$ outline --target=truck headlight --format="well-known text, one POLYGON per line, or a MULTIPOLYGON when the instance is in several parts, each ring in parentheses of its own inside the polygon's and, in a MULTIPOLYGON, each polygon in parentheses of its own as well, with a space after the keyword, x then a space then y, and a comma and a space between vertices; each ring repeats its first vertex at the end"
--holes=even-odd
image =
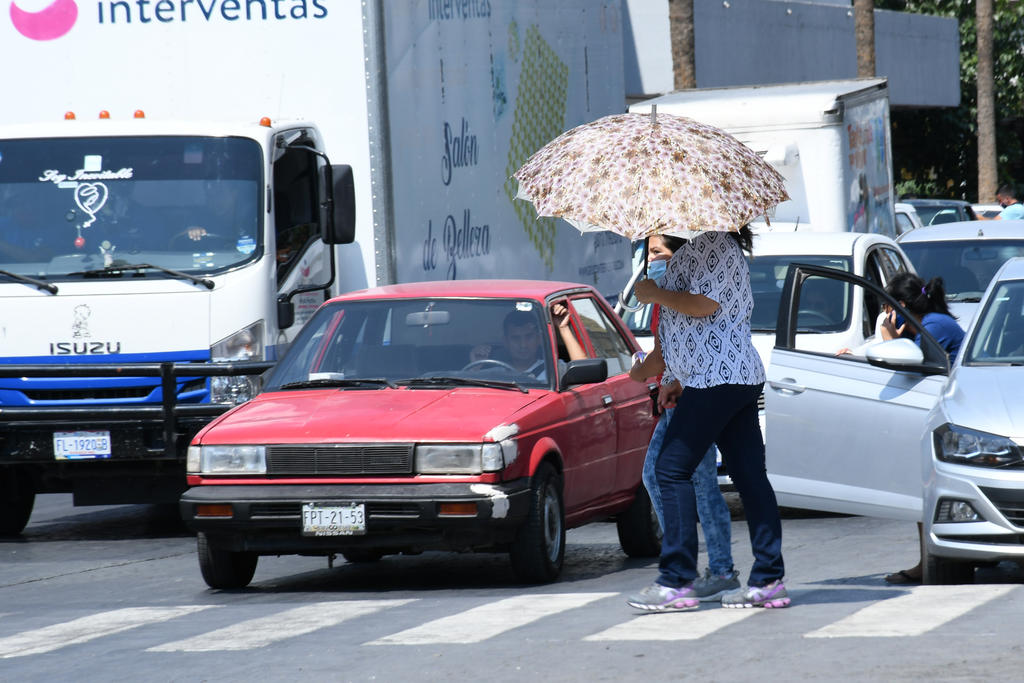
POLYGON ((1002 436, 974 430, 952 424, 944 424, 935 430, 933 434, 935 454, 939 460, 951 463, 982 467, 1000 468, 1020 465, 1024 460, 1021 453, 1021 448, 1012 440, 1002 436))
POLYGON ((205 445, 189 447, 187 459, 187 469, 190 474, 266 474, 266 467, 265 446, 243 445, 205 445))
MULTIPOLYGON (((264 361, 264 322, 261 320, 245 328, 214 344, 211 348, 211 361, 216 362, 249 361, 264 361)), ((258 376, 221 376, 210 378, 210 398, 212 403, 226 403, 236 405, 248 401, 258 393, 260 388, 260 380, 258 376)))

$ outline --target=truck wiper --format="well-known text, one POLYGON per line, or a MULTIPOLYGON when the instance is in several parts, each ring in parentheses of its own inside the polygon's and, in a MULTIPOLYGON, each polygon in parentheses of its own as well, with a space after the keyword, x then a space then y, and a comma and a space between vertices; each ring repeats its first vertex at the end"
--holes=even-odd
POLYGON ((2 270, 0 270, 0 275, 6 276, 23 283, 33 285, 42 290, 47 291, 52 294, 57 294, 58 288, 56 285, 23 275, 2 270))
POLYGON ((396 390, 399 386, 390 380, 383 378, 351 378, 347 379, 339 378, 316 378, 318 379, 304 380, 287 383, 280 386, 278 390, 302 389, 307 388, 342 387, 354 387, 370 385, 379 387, 386 386, 396 390))
POLYGON ((513 390, 517 390, 523 393, 529 393, 527 389, 518 383, 513 381, 502 381, 460 377, 446 376, 435 376, 431 377, 414 378, 402 381, 401 383, 411 386, 439 386, 456 384, 513 390))
POLYGON ((175 277, 188 280, 196 284, 200 284, 204 286, 208 289, 213 289, 215 285, 214 281, 207 278, 203 278, 179 271, 152 264, 141 263, 143 264, 116 264, 97 269, 69 273, 68 275, 95 276, 117 273, 130 270, 138 270, 153 269, 175 277))

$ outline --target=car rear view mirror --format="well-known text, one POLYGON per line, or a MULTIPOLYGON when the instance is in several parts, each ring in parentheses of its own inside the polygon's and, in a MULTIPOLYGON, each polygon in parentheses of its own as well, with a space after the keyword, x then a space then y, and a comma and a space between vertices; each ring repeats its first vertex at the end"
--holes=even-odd
POLYGON ((561 378, 561 384, 562 388, 574 385, 599 383, 606 380, 608 376, 606 359, 584 359, 569 362, 567 367, 561 378))
POLYGON ((424 327, 436 325, 444 325, 450 323, 450 313, 447 311, 429 310, 431 311, 420 311, 407 314, 405 320, 407 326, 419 326, 424 327))

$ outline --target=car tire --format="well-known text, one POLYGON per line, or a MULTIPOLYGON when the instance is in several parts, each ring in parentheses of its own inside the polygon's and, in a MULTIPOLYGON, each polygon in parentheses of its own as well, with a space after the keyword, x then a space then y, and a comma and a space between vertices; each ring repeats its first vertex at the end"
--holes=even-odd
POLYGON ((341 552, 342 557, 349 563, 357 564, 362 563, 370 563, 378 561, 383 557, 384 553, 376 550, 368 549, 351 549, 341 552))
POLYGON ((645 558, 656 557, 660 555, 662 542, 662 529, 645 486, 641 485, 638 490, 633 502, 627 510, 617 516, 616 523, 620 546, 628 557, 645 558))
POLYGON ((521 581, 529 583, 542 583, 556 580, 562 569, 565 547, 565 520, 561 478, 550 464, 542 463, 537 469, 532 479, 528 514, 524 524, 520 527, 510 549, 510 558, 513 570, 521 581))
POLYGON ((17 472, 0 472, 0 536, 6 537, 19 535, 27 524, 34 506, 35 493, 26 477, 19 476, 17 472))
POLYGON ((197 536, 197 549, 200 568, 204 580, 210 588, 219 589, 228 589, 243 588, 250 583, 254 575, 258 560, 258 555, 254 553, 230 551, 219 548, 201 531, 197 536))
POLYGON ((940 557, 925 552, 922 567, 922 583, 934 585, 970 584, 974 583, 974 574, 975 568, 973 563, 940 557))

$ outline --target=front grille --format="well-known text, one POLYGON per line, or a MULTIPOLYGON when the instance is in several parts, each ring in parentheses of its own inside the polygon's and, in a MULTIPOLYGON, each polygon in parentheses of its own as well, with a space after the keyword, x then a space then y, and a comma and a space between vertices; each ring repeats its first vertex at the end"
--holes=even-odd
POLYGON ((342 444, 336 445, 322 444, 318 445, 280 445, 267 447, 267 473, 272 476, 363 475, 410 475, 413 469, 413 444, 370 445, 362 444, 342 444))
POLYGON ((999 510, 1009 522, 1017 526, 1024 527, 1024 491, 1020 490, 983 487, 979 487, 982 492, 999 510))
POLYGON ((105 389, 100 388, 66 389, 41 389, 23 390, 24 395, 30 400, 37 401, 109 400, 116 399, 137 399, 147 397, 153 390, 154 386, 141 386, 137 387, 121 387, 105 389))

